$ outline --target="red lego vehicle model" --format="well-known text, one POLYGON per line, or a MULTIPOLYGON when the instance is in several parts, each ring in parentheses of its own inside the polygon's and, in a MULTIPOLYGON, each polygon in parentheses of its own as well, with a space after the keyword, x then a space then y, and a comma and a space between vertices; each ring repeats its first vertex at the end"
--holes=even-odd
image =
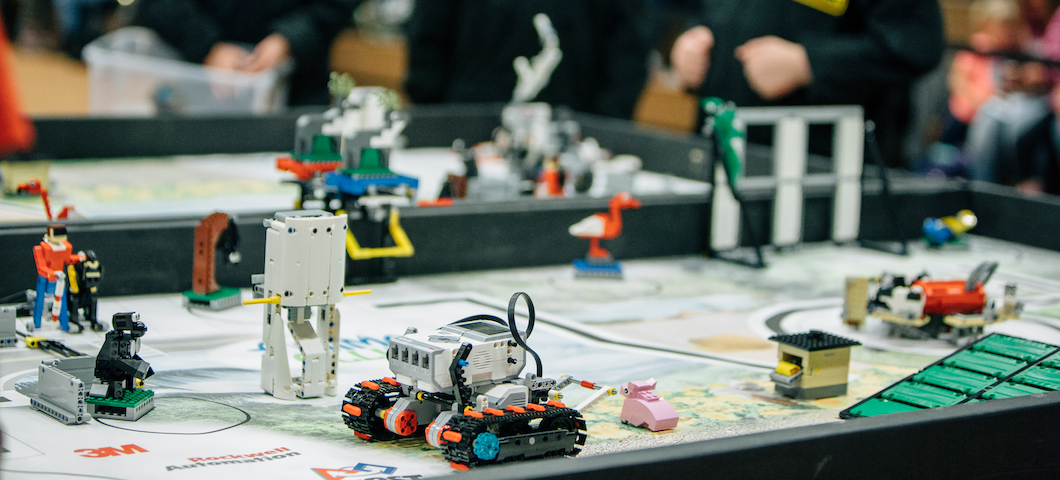
POLYGON ((905 338, 924 339, 943 339, 955 343, 964 338, 975 338, 982 334, 985 326, 1019 318, 1023 306, 1016 298, 1016 284, 1007 284, 1001 302, 988 299, 984 287, 998 266, 997 262, 984 262, 975 268, 966 280, 933 280, 925 272, 908 283, 905 277, 886 273, 877 278, 847 277, 843 318, 845 323, 856 328, 864 326, 867 317, 872 316, 887 323, 891 335, 905 338))

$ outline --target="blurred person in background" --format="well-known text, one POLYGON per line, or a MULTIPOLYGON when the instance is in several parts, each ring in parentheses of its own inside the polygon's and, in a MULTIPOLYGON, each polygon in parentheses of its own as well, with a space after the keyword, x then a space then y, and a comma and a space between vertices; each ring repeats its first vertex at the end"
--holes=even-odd
POLYGON ((175 47, 187 61, 196 62, 212 67, 250 72, 258 72, 274 68, 287 59, 294 59, 295 69, 290 80, 289 103, 293 105, 326 105, 331 103, 327 88, 331 44, 341 30, 352 23, 352 11, 361 0, 138 0, 137 24, 153 29, 167 42, 175 47))
MULTIPOLYGON (((701 0, 699 15, 694 19, 699 25, 686 31, 677 39, 671 52, 671 63, 678 76, 690 90, 703 97, 712 96, 735 102, 739 106, 859 104, 865 107, 866 118, 877 121, 877 133, 887 158, 896 159, 909 110, 909 85, 919 76, 933 69, 940 60, 944 45, 940 8, 937 1, 923 0, 701 0)), ((769 137, 749 132, 751 141, 767 143, 769 137)))
POLYGON ((419 0, 407 25, 409 62, 405 88, 412 103, 456 103, 507 102, 511 100, 517 77, 512 63, 519 56, 531 58, 540 52, 542 47, 532 19, 539 13, 548 14, 558 36, 563 55, 549 82, 534 100, 580 111, 630 119, 647 78, 650 43, 644 0, 419 0))
MULTIPOLYGON (((1049 60, 1060 60, 1060 27, 1056 15, 1060 0, 1023 0, 1008 8, 1017 8, 1020 21, 1015 37, 1005 28, 991 28, 990 23, 976 25, 977 30, 970 39, 973 49, 988 54, 994 53, 1000 55, 989 60, 999 66, 994 72, 998 91, 979 106, 969 124, 967 136, 962 151, 967 163, 969 178, 976 180, 1013 185, 1023 182, 1028 174, 1017 156, 1017 141, 1050 114, 1048 94, 1059 73, 1036 61, 1011 61, 1004 58, 1005 54, 1018 53, 1049 60)), ((973 12, 984 9, 991 4, 1004 3, 997 0, 978 0, 973 6, 973 12)), ((1002 12, 1006 19, 1011 13, 998 7, 992 10, 995 17, 1002 12)))
POLYGON ((35 139, 35 132, 32 122, 26 117, 21 109, 21 102, 15 82, 15 73, 13 68, 10 42, 1 14, 0 16, 0 159, 9 155, 28 151, 32 146, 35 139))

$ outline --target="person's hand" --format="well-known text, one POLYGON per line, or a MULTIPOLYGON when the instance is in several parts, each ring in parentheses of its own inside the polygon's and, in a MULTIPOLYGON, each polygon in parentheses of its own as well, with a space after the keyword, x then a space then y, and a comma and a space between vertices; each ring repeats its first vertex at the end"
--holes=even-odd
POLYGON ((244 60, 240 67, 241 70, 252 72, 259 72, 273 68, 290 56, 290 45, 287 39, 279 34, 271 34, 257 44, 255 48, 244 60))
POLYGON ((750 40, 736 49, 734 56, 743 63, 745 76, 753 90, 766 100, 779 99, 812 82, 812 73, 807 54, 804 47, 800 44, 788 41, 775 36, 766 36, 750 40))
POLYGON ((210 50, 203 62, 203 66, 232 70, 238 70, 244 62, 249 53, 245 49, 237 45, 225 42, 217 42, 210 50))
POLYGON ((709 65, 709 56, 714 44, 714 37, 710 29, 704 26, 697 26, 683 33, 675 42, 671 52, 671 63, 679 78, 685 85, 691 88, 698 88, 704 82, 709 65))

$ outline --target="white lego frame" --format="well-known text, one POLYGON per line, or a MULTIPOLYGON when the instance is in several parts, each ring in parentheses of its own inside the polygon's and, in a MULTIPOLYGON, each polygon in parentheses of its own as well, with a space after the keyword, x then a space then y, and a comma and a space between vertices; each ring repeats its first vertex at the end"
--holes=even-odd
POLYGON ((264 303, 263 332, 264 350, 261 365, 261 385, 264 391, 280 399, 309 398, 337 395, 337 365, 340 319, 336 306, 343 298, 346 252, 347 216, 318 211, 277 212, 276 219, 264 219, 266 229, 265 270, 262 286, 266 298, 278 297, 277 303, 264 303), (301 377, 291 377, 284 331, 289 331, 300 351, 302 358, 301 377), (316 329, 310 322, 316 309, 316 329))
MULTIPOLYGON (((861 200, 861 176, 864 158, 864 116, 862 106, 793 107, 749 107, 736 109, 736 120, 746 125, 774 125, 773 160, 773 177, 776 187, 773 210, 773 228, 770 244, 782 247, 797 245, 802 239, 804 184, 835 184, 833 210, 832 240, 841 243, 855 241, 859 235, 861 200), (806 166, 808 143, 808 128, 810 124, 835 124, 833 139, 833 173, 807 175, 806 166)), ((718 162, 716 166, 712 205, 711 250, 724 251, 738 248, 740 240, 740 206, 733 196, 722 165, 718 162)))

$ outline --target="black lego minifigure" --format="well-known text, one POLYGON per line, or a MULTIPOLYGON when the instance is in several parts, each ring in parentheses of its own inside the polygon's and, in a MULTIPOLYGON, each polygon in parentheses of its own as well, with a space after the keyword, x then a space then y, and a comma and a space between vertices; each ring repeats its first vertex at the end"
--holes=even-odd
POLYGON ((137 355, 140 345, 140 339, 148 330, 140 320, 137 312, 115 313, 112 319, 112 330, 106 334, 106 339, 98 354, 94 373, 97 378, 108 385, 107 397, 122 399, 126 389, 132 390, 136 388, 135 380, 145 380, 154 373, 149 364, 137 355))
POLYGON ((103 271, 102 266, 92 250, 86 252, 87 259, 76 264, 67 266, 67 276, 69 280, 68 299, 69 322, 78 326, 80 332, 85 328, 81 321, 87 320, 92 331, 98 332, 104 330, 104 325, 97 320, 97 310, 98 286, 102 278, 103 271))

